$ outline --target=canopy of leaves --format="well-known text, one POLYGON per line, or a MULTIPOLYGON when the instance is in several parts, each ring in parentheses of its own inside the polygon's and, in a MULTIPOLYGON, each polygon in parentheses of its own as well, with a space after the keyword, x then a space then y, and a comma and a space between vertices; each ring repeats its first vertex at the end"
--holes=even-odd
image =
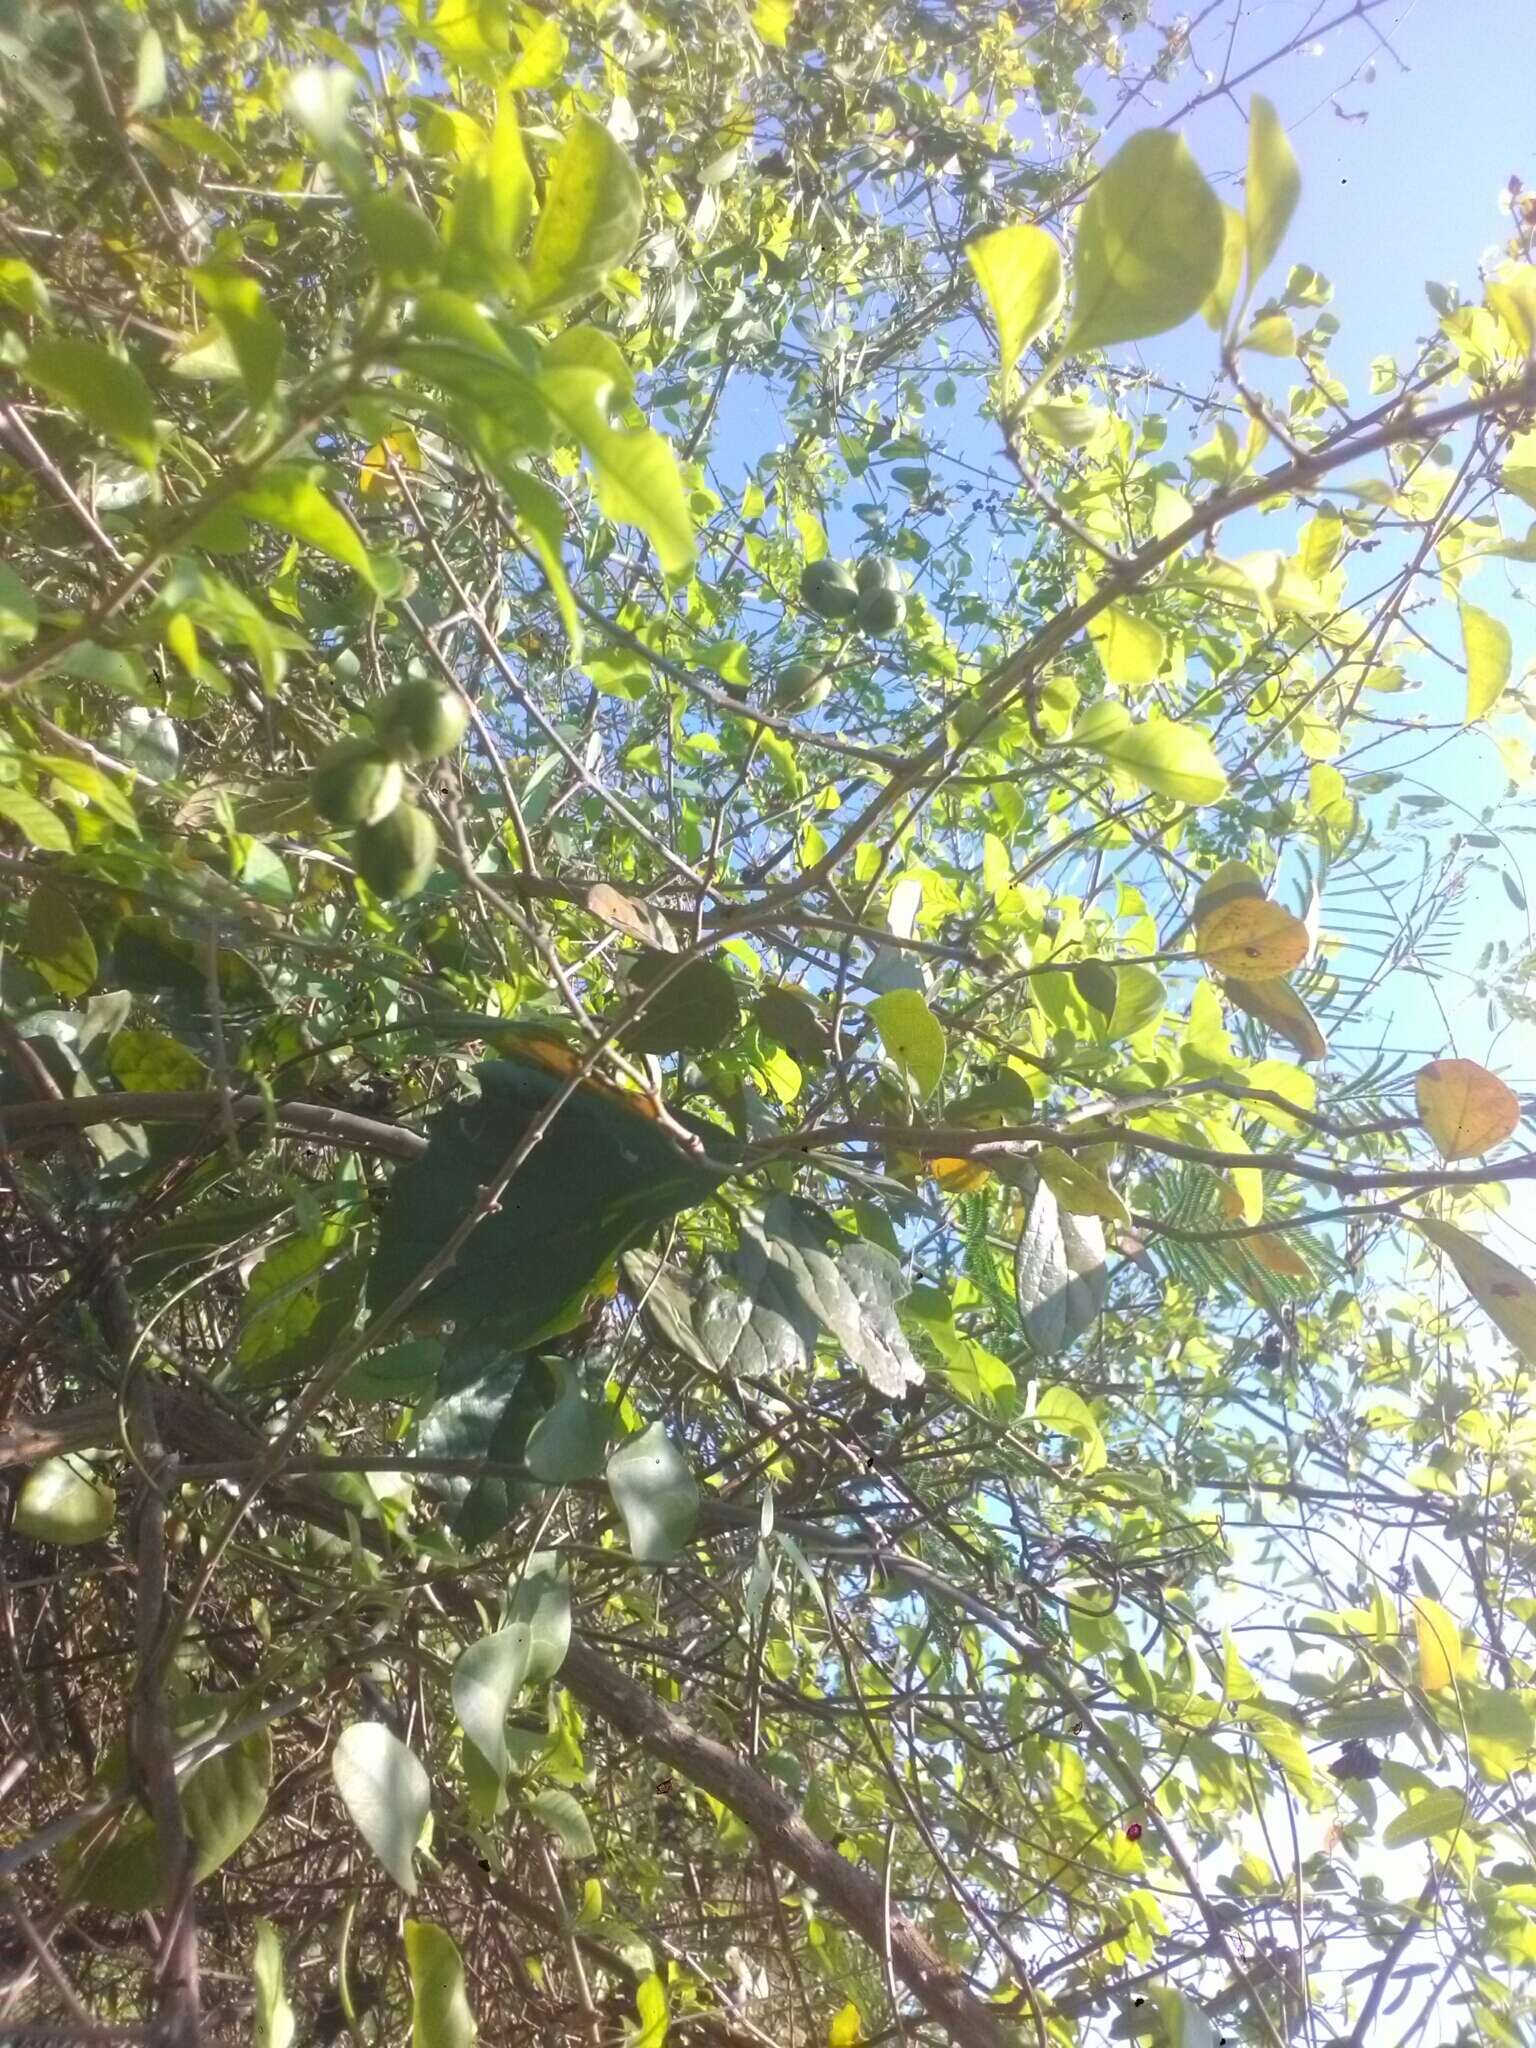
MULTIPOLYGON (((1521 1084, 1442 1042, 1420 975, 1454 964, 1523 1024, 1521 946, 1459 929, 1464 892, 1493 877, 1525 915, 1505 832, 1532 772, 1517 608, 1536 490, 1536 218, 1356 393, 1337 374, 1329 286, 1293 247, 1300 166, 1274 104, 1252 99, 1244 183, 1218 199, 1180 120, 1229 85, 1207 13, 1163 30, 1142 0, 645 0, 256 6, 255 0, 16 0, 0 32, 0 1275, 0 2036, 202 2042, 801 2043, 1369 2042, 1404 2004, 1449 2043, 1529 2038, 1536 1889, 1528 1784, 1536 1738, 1536 1293, 1504 1214, 1536 1172, 1521 1084), (1437 720, 1485 777, 1455 808, 1423 783, 1419 750, 1437 720), (1172 330, 1210 361, 1196 392, 1158 358, 1172 330)), ((1290 49, 1268 9, 1251 8, 1252 79, 1290 49)), ((1343 12, 1351 65, 1370 56, 1368 4, 1343 12)))

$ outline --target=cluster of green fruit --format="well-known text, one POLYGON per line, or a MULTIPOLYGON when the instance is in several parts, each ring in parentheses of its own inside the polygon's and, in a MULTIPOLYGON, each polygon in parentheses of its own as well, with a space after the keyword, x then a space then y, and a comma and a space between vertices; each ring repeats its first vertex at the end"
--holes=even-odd
POLYGON ((379 899, 398 899, 416 895, 430 878, 436 865, 437 835, 430 817, 405 799, 405 768, 418 766, 452 751, 462 739, 469 717, 463 702, 426 679, 411 679, 389 692, 372 713, 373 738, 346 737, 327 750, 313 772, 310 788, 312 806, 333 826, 352 829, 352 855, 357 872, 379 899))
POLYGON ((808 564, 801 577, 800 594, 807 607, 828 620, 853 619, 858 630, 872 637, 884 637, 899 630, 907 613, 900 569, 887 557, 870 556, 860 562, 855 575, 842 563, 826 558, 808 564))
MULTIPOLYGON (((886 557, 866 557, 852 574, 845 565, 825 557, 806 566, 799 586, 802 601, 819 616, 830 621, 852 620, 858 630, 871 637, 884 637, 898 630, 906 618, 906 603, 900 570, 886 557)), ((813 708, 826 699, 832 685, 819 662, 803 659, 789 664, 778 677, 772 696, 776 708, 791 713, 813 708)))

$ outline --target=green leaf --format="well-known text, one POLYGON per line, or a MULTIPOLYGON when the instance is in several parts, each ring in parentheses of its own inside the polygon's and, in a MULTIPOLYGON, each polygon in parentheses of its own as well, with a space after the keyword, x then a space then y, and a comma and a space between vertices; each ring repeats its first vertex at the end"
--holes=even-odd
POLYGON ((1106 1035, 1109 1043, 1118 1044, 1161 1019, 1166 1007, 1166 989, 1160 978, 1148 967, 1133 964, 1114 968, 1116 991, 1114 1008, 1109 1019, 1106 1035))
POLYGON ((636 1989, 636 2009, 638 2028, 631 2031, 625 2048, 663 2048, 669 2033, 669 2004, 664 1981, 654 1973, 642 1977, 636 1989))
MULTIPOLYGON (((222 1866, 258 1826, 266 1809, 271 1783, 273 1758, 270 1731, 264 1727, 245 1736, 199 1765, 181 1784, 180 1794, 188 1833, 196 1853, 195 1870, 199 1883, 222 1866)), ((201 1703, 221 1719, 234 1718, 233 1702, 201 1703)), ((183 1720, 180 1733, 201 1732, 183 1720)))
POLYGON ((259 1917, 255 1922, 255 1941, 251 1968, 254 1991, 253 2048, 292 2048, 296 2035, 295 2014, 284 1989, 282 1945, 277 1930, 270 1921, 259 1917))
POLYGON ((39 610, 36 599, 27 585, 6 565, 0 563, 0 648, 18 647, 29 643, 35 636, 39 621, 39 610))
POLYGON ((512 291, 520 278, 519 254, 525 237, 533 203, 533 180, 525 155, 515 105, 509 90, 498 93, 495 124, 482 150, 459 167, 447 235, 447 281, 470 292, 512 291))
POLYGON ((1481 1776, 1490 1782, 1506 1783, 1526 1775, 1536 1737, 1536 1719, 1532 1710, 1534 1696, 1530 1692, 1520 1693, 1464 1680, 1459 1685, 1453 1710, 1458 1724, 1465 1726, 1468 1749, 1481 1776))
POLYGON ((558 83, 562 76, 568 53, 567 40, 556 19, 546 18, 520 31, 521 51, 508 77, 508 87, 513 92, 544 90, 558 83))
POLYGON ((1437 1836, 1450 1836, 1460 1831, 1467 1819, 1468 1805, 1466 1794, 1453 1786, 1430 1790, 1390 1822, 1382 1833, 1382 1846, 1390 1850, 1437 1836))
POLYGON ((453 1665, 451 1688, 454 1710, 464 1731, 500 1784, 507 1771, 506 1724, 508 1715, 525 1682, 529 1655, 527 1628, 498 1630, 465 1649, 453 1665))
POLYGON ((946 1048, 944 1032, 920 993, 913 989, 894 989, 871 1002, 868 1007, 885 1050, 894 1063, 915 1082, 921 1095, 927 1098, 937 1088, 945 1066, 946 1048))
POLYGON ((361 1401, 389 1400, 413 1404, 432 1392, 443 1356, 443 1344, 437 1339, 410 1340, 364 1358, 349 1371, 339 1391, 349 1400, 361 1401))
POLYGON ((1418 1233, 1449 1256, 1461 1280, 1481 1310, 1529 1364, 1536 1365, 1536 1285, 1508 1260, 1456 1227, 1434 1218, 1417 1216, 1410 1219, 1418 1233))
POLYGON ((322 490, 309 470, 297 464, 267 468, 253 485, 237 497, 237 508, 247 517, 264 522, 352 569, 371 587, 378 588, 378 566, 353 524, 322 490))
POLYGON ((1060 252, 1053 236, 1043 228, 1020 223, 978 237, 967 245, 967 256, 988 303, 998 335, 1001 380, 1005 396, 1013 387, 1018 362, 1028 344, 1057 316, 1063 297, 1063 274, 1060 252))
POLYGON ((51 1458, 35 1466, 25 1478, 16 1497, 11 1527, 18 1536, 34 1541, 62 1545, 79 1545, 98 1541, 112 1530, 116 1514, 116 1494, 112 1486, 100 1477, 82 1460, 72 1455, 51 1458))
POLYGON ((558 1399, 530 1432, 525 1453, 529 1471, 537 1479, 552 1484, 564 1484, 597 1476, 604 1468, 614 1414, 606 1402, 588 1397, 578 1372, 568 1365, 558 1399))
POLYGON ((643 210, 642 186, 626 153, 600 123, 585 114, 578 115, 553 162, 528 261, 524 312, 535 319, 594 292, 609 272, 626 261, 638 238, 643 210))
POLYGON ((625 1032, 621 1042, 629 1052, 661 1055, 683 1050, 710 1051, 722 1044, 736 1029, 740 1016, 734 979, 718 961, 704 956, 690 962, 678 973, 674 956, 647 952, 630 963, 630 979, 637 989, 645 989, 672 973, 639 1018, 625 1032))
POLYGON ((1118 604, 1107 607, 1090 625, 1090 634, 1111 684, 1128 689, 1138 689, 1152 682, 1159 674, 1166 656, 1166 638, 1158 625, 1118 604))
POLYGON ((1279 357, 1289 357, 1296 353, 1297 337, 1294 325, 1289 316, 1274 314, 1255 321, 1240 338, 1239 348, 1279 357))
POLYGON ((1100 174, 1080 214, 1075 245, 1073 317, 1064 345, 1069 352, 1103 347, 1168 331, 1199 310, 1217 284, 1222 264, 1224 237, 1222 206, 1201 174, 1182 138, 1163 130, 1147 130, 1130 138, 1100 174))
POLYGON ((746 1212, 740 1217, 740 1247, 718 1280, 706 1283, 693 1310, 693 1330, 681 1348, 699 1344, 718 1370, 778 1378, 811 1362, 821 1329, 828 1332, 874 1387, 894 1401, 924 1379, 902 1329, 897 1307, 909 1291, 899 1260, 881 1246, 848 1235, 812 1203, 777 1194, 766 1204, 760 1223, 746 1212))
POLYGON ((257 280, 236 272, 202 269, 190 273, 196 291, 215 319, 233 352, 253 405, 265 405, 275 389, 283 347, 282 329, 266 304, 257 280))
POLYGON ((597 1846, 584 1810, 572 1793, 560 1787, 551 1787, 537 1793, 529 1802, 529 1811, 540 1826, 557 1838, 566 1859, 588 1858, 597 1855, 597 1846))
POLYGON ((479 2034, 467 1997, 463 1965, 459 1950, 448 1932, 433 1924, 407 1919, 403 1928, 412 1999, 412 2048, 473 2048, 479 2034))
POLYGON ((1025 1338, 1038 1356, 1051 1357, 1063 1352, 1092 1327, 1108 1302, 1109 1286, 1103 1228, 1097 1218, 1064 1214, 1051 1188, 1040 1179, 1033 1190, 1015 1256, 1015 1287, 1025 1338))
POLYGON ((1459 611, 1467 674, 1465 723, 1476 722, 1494 709, 1508 684, 1512 666, 1512 642, 1509 629, 1496 617, 1462 600, 1459 611))
POLYGON ((572 663, 580 662, 584 640, 583 626, 564 564, 562 550, 565 533, 564 510, 557 495, 527 470, 497 465, 497 481, 515 510, 520 530, 524 532, 547 579, 568 639, 572 663))
POLYGON ((1150 790, 1193 806, 1212 804, 1227 793, 1227 777, 1207 735, 1199 728, 1159 719, 1129 726, 1104 742, 1097 750, 1112 764, 1127 771, 1150 790))
POLYGON ((1245 192, 1247 272, 1250 293, 1278 251, 1300 196, 1300 171, 1282 123, 1273 105, 1265 97, 1255 94, 1250 105, 1249 146, 1245 192))
POLYGON ((410 1896, 417 1887, 412 1858, 430 1813, 430 1787, 426 1772, 408 1747, 382 1722, 358 1722, 347 1727, 338 1738, 331 1755, 332 1775, 343 1803, 362 1836, 394 1881, 410 1896))
POLYGON ((444 252, 436 228, 423 211, 401 191, 369 192, 356 206, 357 219, 373 263, 383 277, 393 283, 417 283, 437 276, 444 252))
POLYGON ((59 402, 80 414, 91 428, 114 441, 145 468, 153 469, 158 461, 153 393, 136 366, 101 346, 70 336, 47 336, 33 343, 22 362, 22 373, 59 402))
POLYGON ((640 527, 650 537, 666 575, 677 579, 688 574, 695 561, 694 529, 671 444, 648 427, 614 428, 605 412, 614 385, 608 372, 579 365, 542 371, 537 380, 537 395, 582 445, 591 464, 599 506, 608 518, 640 527))
POLYGON ((152 28, 146 28, 140 36, 136 56, 134 87, 127 104, 127 113, 136 115, 147 112, 160 102, 167 90, 167 76, 164 46, 159 34, 152 28))
POLYGON ((113 1042, 108 1060, 114 1077, 124 1089, 153 1092, 186 1091, 204 1087, 208 1072, 199 1058, 167 1034, 146 1028, 120 1031, 113 1042))
POLYGON ((33 795, 17 787, 0 786, 0 817, 14 825, 32 845, 43 851, 65 853, 72 851, 72 842, 67 828, 57 814, 33 795))
POLYGON ((535 1552, 529 1555, 514 1594, 508 1627, 525 1630, 529 1641, 525 1683, 542 1684, 557 1675, 565 1659, 571 1636, 571 1588, 569 1574, 556 1552, 535 1552))
POLYGON ((97 979, 98 963, 94 943, 68 895, 60 889, 44 883, 29 899, 22 935, 22 946, 48 985, 57 993, 71 998, 85 993, 97 979))
POLYGON ((689 1464, 658 1422, 617 1448, 608 1460, 606 1474, 612 1498, 624 1522, 631 1553, 640 1563, 663 1563, 686 1545, 696 1523, 701 1496, 689 1464))
POLYGON ((1244 217, 1232 207, 1222 204, 1223 236, 1222 258, 1216 281, 1201 309, 1205 321, 1211 329, 1219 331, 1225 327, 1242 280, 1246 260, 1247 236, 1244 217))
POLYGON ((1102 1469, 1107 1462, 1107 1451, 1102 1433, 1089 1407, 1078 1393, 1065 1385, 1044 1389, 1037 1401, 1031 1420, 1077 1439, 1081 1445, 1081 1475, 1086 1478, 1102 1469))

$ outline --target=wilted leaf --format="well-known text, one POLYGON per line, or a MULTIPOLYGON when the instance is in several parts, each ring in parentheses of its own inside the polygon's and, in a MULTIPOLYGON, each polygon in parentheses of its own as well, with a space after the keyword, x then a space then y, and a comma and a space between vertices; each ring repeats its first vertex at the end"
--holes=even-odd
POLYGON ((1521 1112, 1519 1100, 1500 1078, 1471 1060, 1450 1059, 1431 1062, 1418 1071, 1415 1084, 1419 1116, 1441 1156, 1447 1161, 1480 1156, 1500 1145, 1518 1128, 1521 1112))
POLYGON ((1433 1218, 1419 1216, 1411 1219, 1417 1231, 1449 1256, 1459 1276, 1480 1308, 1529 1364, 1536 1365, 1536 1285, 1506 1259, 1455 1227, 1433 1218))
POLYGON ((1222 983, 1223 992, 1233 1004, 1265 1025, 1267 1029, 1290 1044, 1303 1061, 1317 1061, 1327 1056, 1327 1041, 1307 1005, 1286 980, 1280 977, 1257 981, 1238 976, 1227 976, 1222 983))
POLYGON ((1262 982, 1285 974, 1303 963, 1310 948, 1309 935, 1303 922, 1271 900, 1244 898, 1234 900, 1195 922, 1196 951, 1207 966, 1225 977, 1237 976, 1262 982))

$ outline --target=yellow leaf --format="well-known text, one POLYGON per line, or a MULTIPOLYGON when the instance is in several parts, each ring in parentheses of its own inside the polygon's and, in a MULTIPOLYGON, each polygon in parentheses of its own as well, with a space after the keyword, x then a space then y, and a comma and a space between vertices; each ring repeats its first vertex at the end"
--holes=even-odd
POLYGON ((1243 1241, 1249 1250, 1262 1266, 1279 1277, 1294 1279, 1304 1284, 1311 1284, 1316 1277, 1305 1256, 1282 1236, 1265 1232, 1243 1241))
POLYGON ((985 1184, 989 1177, 989 1169, 983 1165, 964 1157, 938 1157, 927 1161, 927 1170, 931 1177, 947 1190, 954 1193, 971 1192, 985 1184))
POLYGON ((786 47, 788 30, 793 20, 795 0, 759 0, 753 12, 753 26, 764 42, 780 48, 786 47))
POLYGON ((360 466, 358 483, 361 494, 366 497, 390 492, 399 488, 389 468, 389 458, 392 453, 402 470, 419 471, 422 467, 422 452, 415 433, 410 428, 402 428, 386 436, 367 451, 360 466))
POLYGON ((1474 1061, 1453 1059, 1430 1062, 1416 1076, 1416 1099, 1421 1120, 1442 1157, 1448 1161, 1483 1155, 1507 1139, 1517 1128, 1521 1115, 1519 1101, 1503 1081, 1474 1061))
POLYGON ((1303 1060, 1321 1060, 1327 1053, 1327 1040, 1303 999, 1282 979, 1277 977, 1258 981, 1232 976, 1223 981, 1223 991, 1230 1002, 1265 1025, 1268 1030, 1288 1042, 1303 1060))
POLYGON ((833 2018, 828 2029, 828 2048, 857 2048, 863 2040, 862 2026, 858 2007, 849 2000, 833 2018))
POLYGON ((1430 1217, 1415 1216, 1411 1220, 1418 1232, 1450 1257, 1461 1279, 1485 1315, 1527 1361, 1536 1365, 1536 1284, 1502 1256, 1454 1226, 1430 1217))
POLYGON ((1303 962, 1310 947, 1305 925, 1280 905, 1268 900, 1240 898, 1226 903, 1196 921, 1196 949, 1203 962, 1218 973, 1262 981, 1282 976, 1303 962))
POLYGON ((1494 708, 1508 683, 1512 664, 1512 643, 1509 628, 1492 615, 1464 601, 1459 608, 1467 672, 1465 723, 1476 722, 1494 708))
POLYGON ((1056 1197, 1060 1208, 1071 1214, 1096 1216, 1122 1226, 1129 1226, 1131 1218, 1123 1199, 1111 1186, 1070 1154, 1048 1147, 1041 1152, 1037 1163, 1041 1176, 1056 1197))
POLYGON ((1428 1597, 1415 1596, 1413 1601, 1417 1639, 1419 1683, 1425 1691, 1434 1692, 1447 1688, 1459 1677, 1467 1674, 1467 1654, 1456 1622, 1443 1606, 1428 1597))

